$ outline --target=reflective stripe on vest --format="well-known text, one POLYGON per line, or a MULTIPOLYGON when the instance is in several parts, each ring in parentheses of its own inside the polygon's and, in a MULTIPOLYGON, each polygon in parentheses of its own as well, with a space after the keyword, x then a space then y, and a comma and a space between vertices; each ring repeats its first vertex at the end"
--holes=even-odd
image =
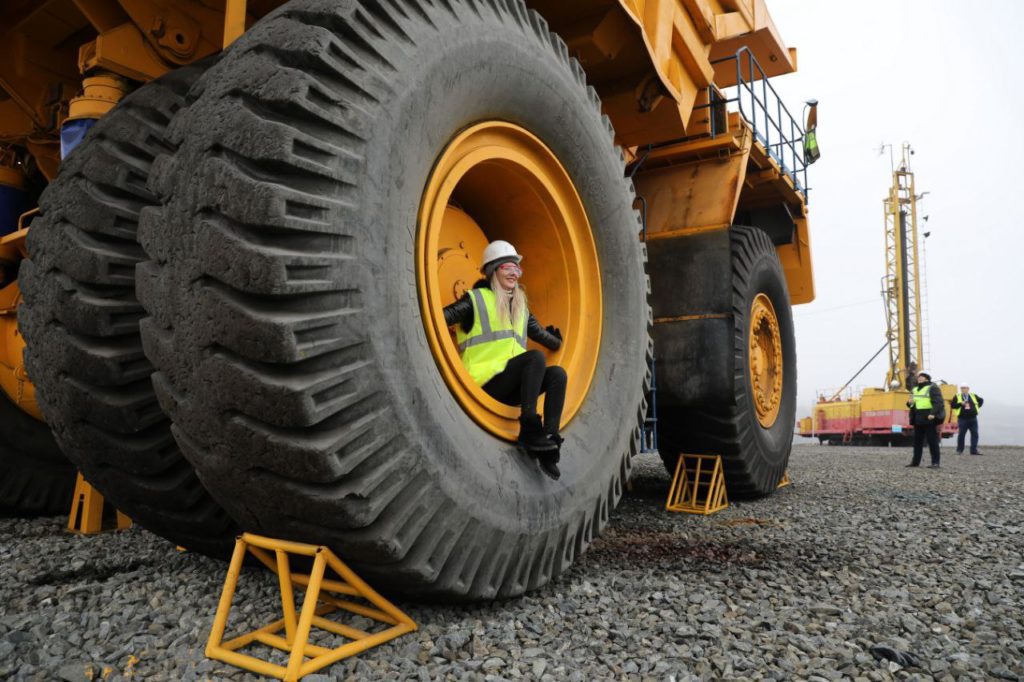
MULTIPOLYGON (((977 397, 972 392, 965 396, 961 394, 957 394, 957 396, 961 405, 965 402, 965 398, 969 397, 974 406, 974 414, 977 415, 980 411, 980 407, 978 404, 977 397)), ((954 409, 953 413, 955 417, 959 417, 960 412, 962 408, 958 408, 954 409)))
POLYGON ((495 295, 490 289, 476 288, 469 291, 474 313, 473 325, 469 332, 464 332, 460 324, 457 328, 457 340, 463 362, 467 370, 476 382, 482 385, 502 371, 510 359, 526 351, 528 315, 524 315, 521 324, 501 323, 498 314, 495 295), (522 333, 516 333, 516 326, 520 329, 522 333))
POLYGON ((820 152, 816 138, 816 131, 812 129, 807 131, 806 130, 804 142, 804 158, 805 164, 810 165, 817 161, 820 157, 820 152))
POLYGON ((930 392, 931 384, 925 384, 927 385, 915 387, 912 392, 913 396, 915 409, 919 411, 925 410, 930 411, 933 406, 930 396, 930 392))

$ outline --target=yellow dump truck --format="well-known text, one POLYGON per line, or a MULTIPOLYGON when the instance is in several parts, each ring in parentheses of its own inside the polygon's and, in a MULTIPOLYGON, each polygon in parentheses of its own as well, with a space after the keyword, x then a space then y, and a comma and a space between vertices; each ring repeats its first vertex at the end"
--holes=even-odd
POLYGON ((238 528, 332 546, 376 584, 394 592, 448 599, 507 597, 542 585, 565 570, 605 526, 630 474, 631 458, 655 439, 669 467, 681 451, 721 453, 732 497, 768 495, 785 473, 795 418, 796 366, 791 305, 813 300, 805 163, 817 150, 767 79, 796 70, 796 51, 786 47, 761 0, 46 0, 6 2, 0 12, 0 143, 3 190, 5 418, 28 426, 4 430, 3 459, 40 501, 76 468, 118 507, 146 527, 196 551, 224 553, 238 528), (547 359, 568 371, 560 481, 550 480, 514 448, 518 411, 489 397, 467 374, 441 311, 477 280, 481 251, 491 239, 510 240, 522 254, 531 312, 562 330, 566 342, 547 359), (74 468, 57 461, 40 413, 74 468))

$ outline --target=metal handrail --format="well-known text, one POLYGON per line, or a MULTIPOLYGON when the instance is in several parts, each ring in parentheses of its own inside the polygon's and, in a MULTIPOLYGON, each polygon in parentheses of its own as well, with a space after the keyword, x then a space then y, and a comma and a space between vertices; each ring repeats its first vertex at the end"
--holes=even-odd
MULTIPOLYGON (((748 47, 742 47, 733 55, 712 61, 712 65, 736 61, 736 84, 727 89, 735 91, 734 96, 726 97, 713 85, 709 86, 709 103, 696 108, 707 108, 724 107, 736 102, 739 115, 751 126, 755 140, 761 143, 770 157, 780 166, 781 171, 792 179, 797 190, 807 195, 807 164, 804 158, 803 144, 805 133, 803 126, 792 116, 771 84, 766 74, 748 47)), ((722 131, 717 130, 714 111, 710 117, 712 138, 722 131)))

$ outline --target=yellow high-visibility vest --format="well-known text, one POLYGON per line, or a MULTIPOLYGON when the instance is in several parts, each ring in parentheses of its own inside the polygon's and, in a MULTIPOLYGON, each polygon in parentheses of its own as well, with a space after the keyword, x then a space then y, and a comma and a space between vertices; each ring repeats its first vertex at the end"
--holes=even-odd
MULTIPOLYGON (((968 394, 971 401, 974 405, 974 411, 975 415, 980 413, 980 407, 977 398, 973 392, 968 394)), ((959 417, 961 409, 960 407, 953 410, 954 417, 959 417)), ((961 394, 957 394, 960 403, 962 404, 967 396, 961 394)))
POLYGON ((498 316, 494 292, 486 288, 473 288, 469 293, 473 308, 474 316, 473 326, 468 332, 464 332, 460 324, 457 328, 457 340, 463 363, 472 377, 478 384, 482 385, 502 371, 510 359, 526 351, 528 314, 524 310, 522 319, 503 324, 498 316))
POLYGON ((933 406, 929 393, 930 393, 931 384, 927 384, 927 385, 915 387, 912 391, 915 409, 919 411, 930 411, 933 406))

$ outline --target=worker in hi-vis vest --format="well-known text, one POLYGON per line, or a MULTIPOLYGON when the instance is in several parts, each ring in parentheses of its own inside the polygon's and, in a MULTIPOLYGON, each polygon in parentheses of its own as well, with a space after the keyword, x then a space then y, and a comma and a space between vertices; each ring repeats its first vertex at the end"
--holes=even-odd
POLYGON ((957 418, 958 429, 957 446, 957 454, 963 454, 966 433, 970 431, 970 455, 982 455, 978 450, 979 433, 978 424, 978 418, 984 399, 971 392, 969 386, 962 385, 958 394, 953 397, 950 402, 953 415, 957 418))
POLYGON ((484 278, 456 302, 443 308, 446 325, 457 325, 456 334, 463 364, 471 376, 488 395, 503 403, 521 407, 518 443, 531 456, 537 458, 541 470, 556 481, 560 475, 558 464, 562 440, 559 428, 567 384, 567 374, 561 366, 547 366, 544 352, 527 349, 527 337, 551 350, 558 350, 562 342, 561 330, 549 325, 544 329, 528 309, 526 294, 519 281, 523 274, 522 257, 509 242, 498 240, 490 243, 484 250, 481 268, 484 278), (537 412, 537 403, 542 392, 545 396, 543 422, 537 412))
POLYGON ((906 405, 910 408, 910 421, 914 428, 913 458, 908 467, 919 467, 921 460, 925 441, 927 441, 931 457, 930 468, 940 468, 939 429, 945 418, 945 403, 939 387, 932 382, 930 374, 920 371, 916 378, 916 384, 906 405))

